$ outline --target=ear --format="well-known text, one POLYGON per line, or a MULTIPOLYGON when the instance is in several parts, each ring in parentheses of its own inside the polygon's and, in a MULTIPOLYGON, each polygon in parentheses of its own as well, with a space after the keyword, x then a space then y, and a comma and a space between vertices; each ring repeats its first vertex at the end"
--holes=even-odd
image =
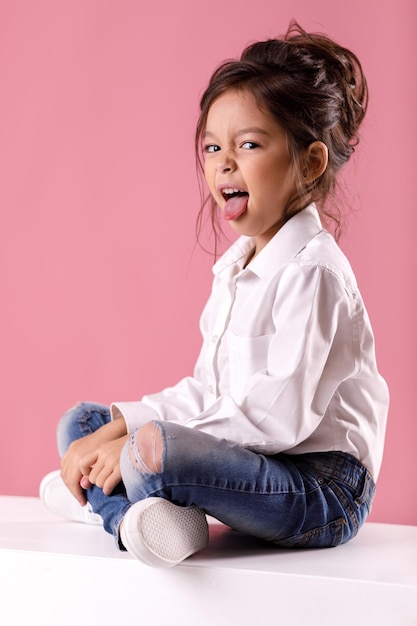
POLYGON ((311 183, 318 179, 326 170, 328 162, 328 148, 322 141, 315 141, 309 145, 304 154, 302 172, 304 182, 311 183))

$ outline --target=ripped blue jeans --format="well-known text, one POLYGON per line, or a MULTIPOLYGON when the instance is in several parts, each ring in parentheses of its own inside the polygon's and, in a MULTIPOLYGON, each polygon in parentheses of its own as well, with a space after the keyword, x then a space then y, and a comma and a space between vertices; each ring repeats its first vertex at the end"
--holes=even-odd
MULTIPOLYGON (((95 484, 85 493, 93 509, 102 517, 105 530, 113 534, 118 544, 118 527, 129 507, 135 502, 150 497, 161 497, 181 506, 195 506, 234 529, 283 547, 319 548, 336 546, 346 542, 355 536, 369 514, 375 491, 375 484, 369 471, 355 458, 342 452, 326 452, 297 455, 280 454, 268 456, 250 451, 232 442, 170 422, 153 422, 163 438, 161 471, 153 472, 144 464, 136 444, 136 433, 132 433, 122 451, 120 461, 122 481, 109 497, 95 484)), ((110 421, 109 407, 91 403, 81 403, 66 413, 58 425, 58 449, 62 456, 72 441, 91 433, 110 421)))

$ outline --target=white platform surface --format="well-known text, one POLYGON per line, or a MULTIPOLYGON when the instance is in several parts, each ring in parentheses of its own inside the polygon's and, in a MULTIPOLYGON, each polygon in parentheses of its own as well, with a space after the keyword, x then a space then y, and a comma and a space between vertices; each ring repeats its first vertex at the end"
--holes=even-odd
POLYGON ((274 548, 231 530, 210 519, 210 542, 207 548, 170 571, 150 568, 116 549, 112 538, 99 527, 67 522, 48 512, 37 498, 0 496, 0 623, 4 626, 30 624, 34 626, 134 625, 171 626, 240 626, 269 624, 299 626, 417 626, 417 527, 368 523, 350 543, 333 549, 292 551, 274 548))

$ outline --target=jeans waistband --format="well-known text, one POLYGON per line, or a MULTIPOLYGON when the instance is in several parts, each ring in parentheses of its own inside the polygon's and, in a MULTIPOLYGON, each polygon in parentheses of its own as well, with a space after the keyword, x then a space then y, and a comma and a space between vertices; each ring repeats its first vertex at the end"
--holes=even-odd
POLYGON ((368 479, 370 490, 375 490, 375 484, 371 473, 358 459, 347 453, 337 451, 335 452, 328 452, 310 453, 292 456, 288 455, 289 459, 299 467, 304 466, 324 478, 340 480, 352 488, 356 488, 358 484, 365 477, 368 479))

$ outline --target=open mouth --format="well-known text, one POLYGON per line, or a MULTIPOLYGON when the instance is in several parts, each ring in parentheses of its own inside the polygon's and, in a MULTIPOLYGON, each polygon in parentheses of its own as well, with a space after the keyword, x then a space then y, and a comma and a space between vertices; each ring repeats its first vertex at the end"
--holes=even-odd
POLYGON ((237 188, 229 187, 231 188, 225 188, 221 190, 222 195, 225 200, 227 201, 230 199, 237 197, 248 196, 247 192, 245 192, 237 188))
POLYGON ((226 187, 221 189, 221 193, 226 202, 224 209, 224 216, 226 220, 231 220, 236 219, 242 215, 246 211, 249 197, 248 193, 237 188, 231 187, 226 187))

